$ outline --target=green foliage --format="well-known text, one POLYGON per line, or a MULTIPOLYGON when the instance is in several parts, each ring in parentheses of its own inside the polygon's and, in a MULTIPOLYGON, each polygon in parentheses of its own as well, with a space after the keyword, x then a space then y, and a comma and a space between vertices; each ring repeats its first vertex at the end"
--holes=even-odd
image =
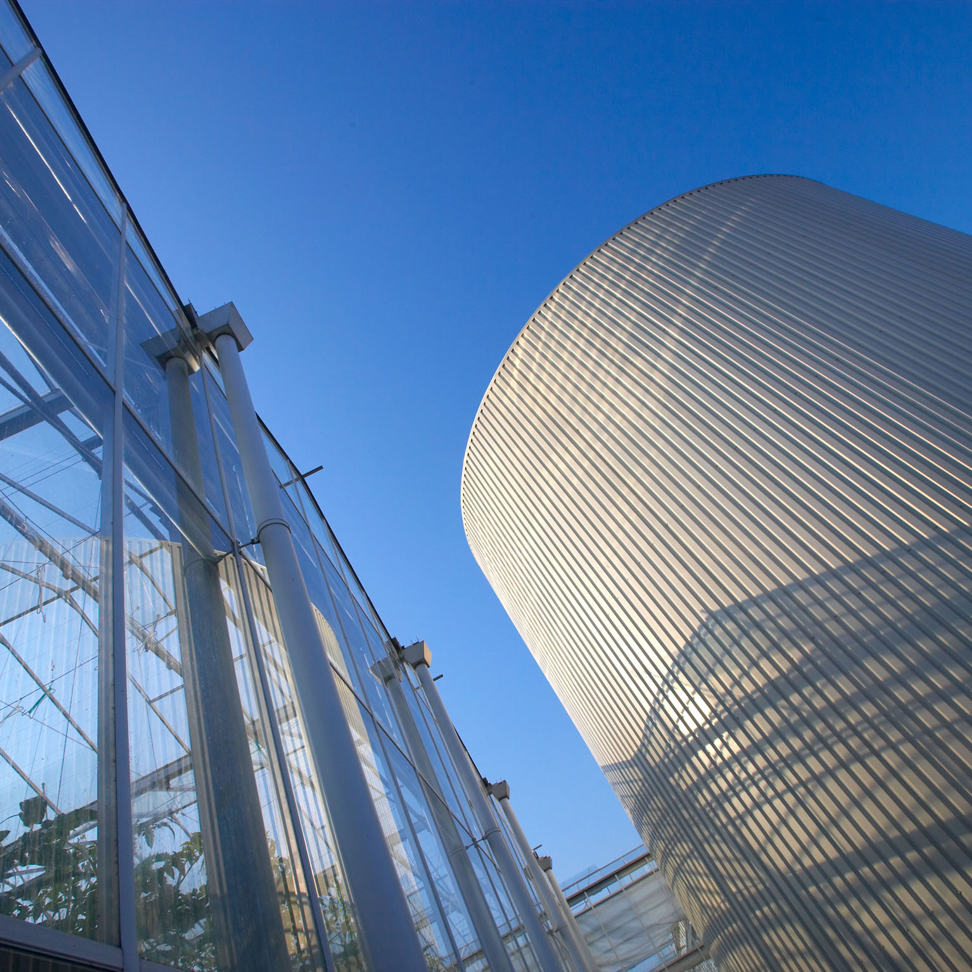
MULTIPOLYGON (((97 815, 90 809, 78 809, 47 819, 48 805, 46 798, 38 795, 20 803, 20 818, 27 830, 8 845, 0 846, 0 914, 40 924, 75 935, 94 937, 98 918, 97 885, 97 841, 86 838, 97 815)), ((10 832, 6 830, 0 840, 6 839, 10 832)))
POLYGON ((339 893, 333 893, 321 900, 323 915, 334 964, 338 972, 359 972, 363 967, 361 951, 353 918, 347 900, 339 893))
MULTIPOLYGON (((0 830, 0 913, 83 937, 95 938, 98 929, 97 840, 88 838, 95 833, 96 811, 89 807, 49 817, 49 805, 43 796, 22 801, 19 816, 26 830, 6 845, 11 830, 0 830)), ((138 841, 151 852, 137 861, 135 869, 136 909, 141 954, 145 959, 192 972, 217 972, 216 946, 203 860, 202 834, 195 832, 173 850, 154 849, 173 845, 176 831, 169 822, 141 823, 137 828, 138 841)), ((361 972, 362 960, 354 922, 346 900, 334 894, 323 902, 332 950, 338 972, 361 972)), ((288 860, 276 856, 273 841, 269 844, 278 868, 278 893, 289 920, 288 934, 297 937, 300 921, 294 911, 294 881, 288 860)), ((313 954, 304 947, 291 955, 293 972, 301 972, 317 967, 313 954)))
MULTIPOLYGON (((137 862, 135 871, 136 907, 141 952, 145 958, 158 963, 201 972, 216 969, 216 952, 206 883, 200 880, 200 871, 192 872, 201 859, 203 852, 201 833, 195 832, 176 850, 154 852, 137 862)), ((154 846, 156 831, 163 828, 173 833, 168 823, 158 827, 146 824, 139 828, 139 834, 151 850, 154 846)))

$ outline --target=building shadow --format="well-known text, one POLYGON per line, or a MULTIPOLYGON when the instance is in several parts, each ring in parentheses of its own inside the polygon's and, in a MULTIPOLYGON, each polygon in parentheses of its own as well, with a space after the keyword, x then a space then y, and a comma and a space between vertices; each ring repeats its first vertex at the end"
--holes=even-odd
POLYGON ((972 530, 963 528, 840 567, 714 612, 703 621, 672 664, 650 711, 639 750, 630 760, 604 767, 692 922, 724 972, 748 970, 949 970, 968 972, 972 942, 972 530))

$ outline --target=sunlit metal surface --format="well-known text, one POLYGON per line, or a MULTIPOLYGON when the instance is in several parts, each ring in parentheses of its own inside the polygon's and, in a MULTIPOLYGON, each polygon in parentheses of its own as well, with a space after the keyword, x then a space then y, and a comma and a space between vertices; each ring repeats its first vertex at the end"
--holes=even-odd
POLYGON ((478 562, 614 786, 714 959, 726 970, 966 970, 972 949, 972 773, 972 531, 972 239, 809 180, 772 176, 729 180, 674 199, 622 229, 573 271, 533 315, 495 374, 472 428, 463 471, 462 506, 467 537, 478 562))

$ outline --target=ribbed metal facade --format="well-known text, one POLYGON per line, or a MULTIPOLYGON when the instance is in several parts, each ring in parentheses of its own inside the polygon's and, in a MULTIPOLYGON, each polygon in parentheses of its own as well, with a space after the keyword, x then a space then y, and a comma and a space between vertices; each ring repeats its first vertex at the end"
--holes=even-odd
POLYGON ((769 175, 722 182, 677 198, 630 224, 586 259, 548 298, 518 336, 486 393, 472 430, 463 470, 462 507, 467 537, 476 558, 606 773, 722 970, 969 970, 972 952, 972 472, 972 238, 808 180, 769 175))

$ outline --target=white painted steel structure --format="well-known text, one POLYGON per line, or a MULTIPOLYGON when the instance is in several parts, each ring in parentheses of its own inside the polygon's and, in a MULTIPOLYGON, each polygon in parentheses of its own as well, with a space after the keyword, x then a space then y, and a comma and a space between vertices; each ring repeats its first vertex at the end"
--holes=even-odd
POLYGON ((582 262, 546 300, 519 335, 490 384, 473 426, 463 468, 462 507, 468 541, 483 570, 593 751, 716 962, 725 970, 966 970, 972 950, 972 597, 972 328, 972 238, 803 178, 768 176, 729 180, 680 196, 631 223, 582 262))
POLYGON ((496 822, 482 841, 482 787, 438 697, 428 699, 362 587, 301 474, 256 416, 240 357, 250 334, 232 303, 200 316, 179 298, 14 0, 0 0, 0 968, 9 972, 160 972, 575 972, 552 951, 507 834, 496 822))

